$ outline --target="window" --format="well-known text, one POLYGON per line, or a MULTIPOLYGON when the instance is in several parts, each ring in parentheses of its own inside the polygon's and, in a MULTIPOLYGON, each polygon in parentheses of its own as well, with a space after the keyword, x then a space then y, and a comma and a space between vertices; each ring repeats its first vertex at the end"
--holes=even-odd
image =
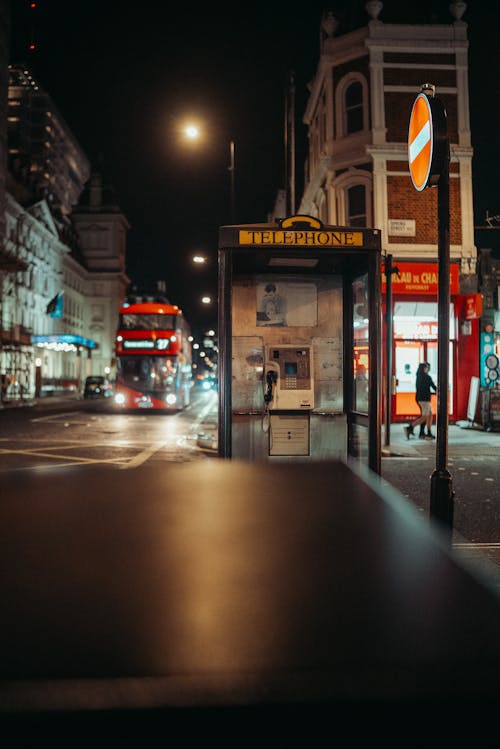
POLYGON ((347 189, 347 226, 367 227, 366 197, 366 193, 365 186, 357 184, 347 189))
POLYGON ((345 92, 345 124, 344 131, 346 135, 363 130, 364 123, 363 120, 363 91, 361 81, 355 81, 348 86, 345 92))
POLYGON ((330 203, 335 215, 331 215, 332 223, 357 227, 367 227, 372 225, 373 218, 372 211, 372 173, 367 169, 351 167, 333 180, 330 185, 332 192, 330 203))
POLYGON ((368 116, 368 89, 366 80, 363 75, 357 72, 351 72, 342 79, 335 88, 335 120, 336 138, 340 138, 368 130, 369 125, 368 116))

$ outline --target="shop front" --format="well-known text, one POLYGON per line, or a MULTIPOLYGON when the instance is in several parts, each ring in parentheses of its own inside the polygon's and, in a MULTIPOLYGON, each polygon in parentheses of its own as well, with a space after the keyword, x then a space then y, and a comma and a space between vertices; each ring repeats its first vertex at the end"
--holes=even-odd
POLYGON ((34 335, 30 337, 35 352, 34 371, 32 378, 35 386, 34 397, 43 397, 81 392, 85 377, 90 373, 91 354, 97 347, 96 341, 77 335, 67 334, 55 334, 51 335, 34 335))
MULTIPOLYGON (((397 270, 392 277, 392 326, 393 330, 392 357, 391 420, 395 422, 404 422, 418 415, 419 409, 415 399, 415 381, 418 364, 429 361, 431 378, 438 384, 438 263, 394 263, 397 270)), ((459 264, 450 264, 450 328, 449 351, 449 417, 451 421, 467 418, 467 409, 471 379, 478 374, 478 343, 480 310, 476 294, 472 297, 460 295, 459 264)), ((385 306, 386 290, 386 278, 383 273, 382 282, 385 318, 388 314, 385 306)), ((436 395, 432 395, 433 410, 436 414, 436 395)))

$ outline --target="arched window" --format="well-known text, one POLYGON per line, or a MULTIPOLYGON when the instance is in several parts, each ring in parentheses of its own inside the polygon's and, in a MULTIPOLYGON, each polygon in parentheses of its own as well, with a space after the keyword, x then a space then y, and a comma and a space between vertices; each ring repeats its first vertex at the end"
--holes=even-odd
POLYGON ((363 115, 363 89, 360 81, 354 81, 345 89, 344 104, 344 134, 351 134, 363 130, 364 126, 363 115))
POLYGON ((372 225, 372 175, 368 170, 351 168, 332 181, 331 186, 334 191, 334 208, 336 215, 332 217, 332 223, 357 227, 368 227, 372 225))
POLYGON ((369 125, 368 116, 368 89, 366 80, 362 74, 355 72, 351 72, 340 81, 335 91, 335 115, 336 137, 340 138, 364 131, 368 130, 369 125))
POLYGON ((367 210, 366 189, 364 184, 358 184, 347 188, 347 203, 346 210, 347 226, 367 227, 367 210))

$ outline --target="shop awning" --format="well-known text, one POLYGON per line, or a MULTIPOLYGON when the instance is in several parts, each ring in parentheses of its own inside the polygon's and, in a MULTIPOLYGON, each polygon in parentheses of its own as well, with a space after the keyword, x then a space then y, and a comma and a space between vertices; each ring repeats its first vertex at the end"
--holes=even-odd
POLYGON ((31 335, 31 343, 35 345, 39 345, 56 348, 59 345, 69 345, 80 346, 89 349, 98 349, 98 344, 96 341, 76 335, 68 334, 54 334, 50 335, 31 335))

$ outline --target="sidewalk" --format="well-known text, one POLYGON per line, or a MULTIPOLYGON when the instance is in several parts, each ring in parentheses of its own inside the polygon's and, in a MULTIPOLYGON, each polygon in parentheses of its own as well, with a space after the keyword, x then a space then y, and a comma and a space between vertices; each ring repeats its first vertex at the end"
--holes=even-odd
POLYGON ((81 394, 74 392, 71 393, 35 398, 16 399, 3 401, 0 401, 0 410, 8 408, 33 407, 38 405, 49 406, 54 404, 75 401, 80 401, 84 398, 81 394))
MULTIPOLYGON (((454 452, 475 452, 480 451, 482 455, 500 456, 500 431, 485 431, 479 425, 471 426, 461 421, 462 427, 458 423, 448 425, 448 448, 454 452)), ((419 440, 418 435, 418 429, 416 429, 417 436, 412 437, 408 440, 404 432, 405 423, 394 423, 390 425, 389 444, 387 445, 385 425, 382 426, 381 442, 382 446, 382 457, 407 457, 428 456, 435 453, 436 446, 436 440, 419 440)), ((433 434, 437 434, 436 424, 433 424, 433 434)))

